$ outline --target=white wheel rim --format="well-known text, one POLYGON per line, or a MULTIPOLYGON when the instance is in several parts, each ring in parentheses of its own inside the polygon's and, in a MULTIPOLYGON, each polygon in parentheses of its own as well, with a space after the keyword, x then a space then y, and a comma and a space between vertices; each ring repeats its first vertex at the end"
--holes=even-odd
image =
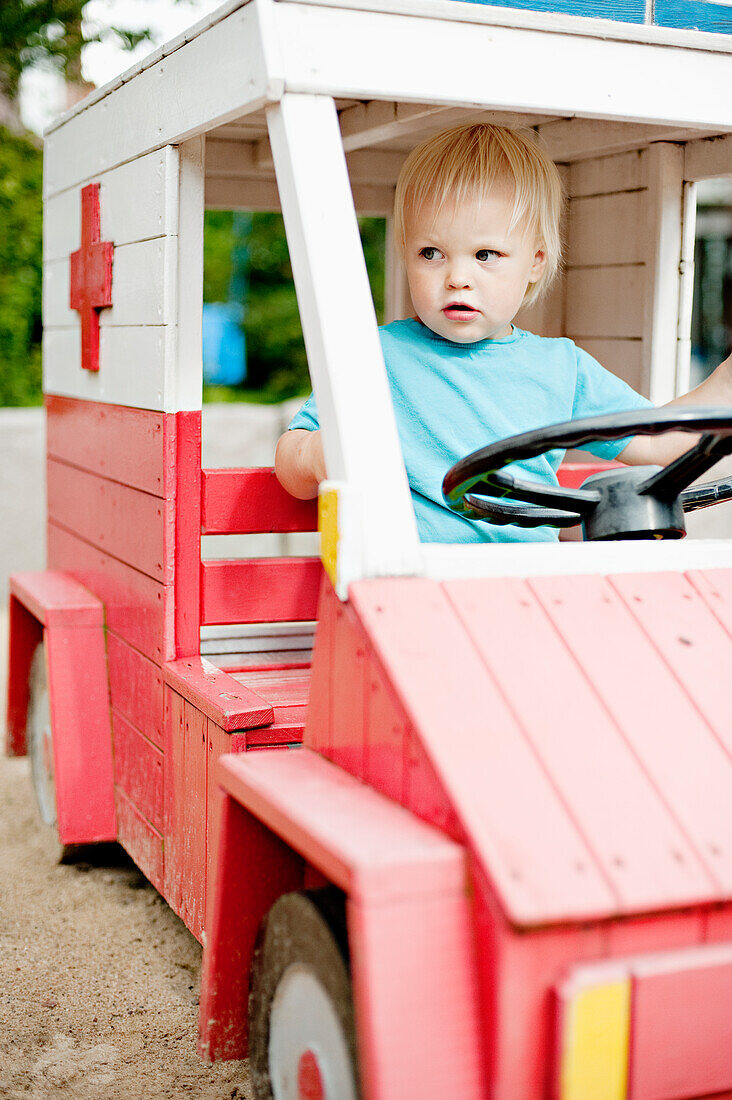
POLYGON ((309 1100, 308 1094, 301 1091, 299 1080, 302 1060, 309 1055, 315 1060, 322 1084, 322 1100, 357 1100, 350 1050, 342 1029, 340 1020, 330 998, 312 970, 297 962, 286 969, 279 983, 271 1005, 269 1035, 269 1071, 274 1100, 309 1100))
POLYGON ((32 663, 29 680, 29 702, 27 724, 27 737, 34 788, 41 817, 46 825, 55 827, 57 820, 55 785, 53 765, 53 747, 50 716, 50 703, 45 661, 45 648, 41 644, 37 649, 32 663))

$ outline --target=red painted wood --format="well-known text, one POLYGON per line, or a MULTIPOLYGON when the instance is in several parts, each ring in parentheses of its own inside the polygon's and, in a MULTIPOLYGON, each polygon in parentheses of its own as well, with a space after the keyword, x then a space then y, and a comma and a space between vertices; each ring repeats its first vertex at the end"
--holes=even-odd
POLYGON ((29 675, 34 653, 43 636, 42 624, 24 605, 16 596, 11 593, 9 605, 9 634, 7 692, 7 716, 5 750, 8 756, 21 756, 26 754, 26 728, 29 699, 29 675))
POLYGON ((91 183, 81 189, 81 248, 70 255, 70 308, 79 312, 81 321, 81 367, 94 372, 99 371, 99 309, 112 306, 112 273, 114 246, 112 242, 100 242, 100 228, 99 183, 91 183))
POLYGON ((335 631, 336 612, 339 601, 327 576, 323 571, 317 614, 317 623, 313 648, 307 720, 304 741, 310 748, 328 755, 330 744, 332 740, 332 714, 330 700, 332 684, 331 674, 335 631))
POLYGON ((165 800, 165 897, 196 938, 201 939, 205 914, 207 760, 207 717, 170 689, 166 689, 165 800))
POLYGON ((332 734, 327 754, 328 758, 359 778, 363 778, 365 767, 364 755, 366 728, 366 708, 368 697, 366 676, 368 669, 365 652, 365 640, 362 634, 355 626, 352 614, 346 605, 342 604, 335 609, 335 635, 333 648, 332 683, 332 734))
POLYGON ((175 577, 176 589, 174 650, 177 657, 196 655, 200 652, 200 567, 201 495, 201 411, 176 413, 177 430, 175 529, 175 577))
POLYGON ((113 710, 112 717, 114 753, 115 782, 117 786, 159 832, 163 830, 163 753, 118 713, 113 710))
POLYGON ((118 840, 143 873, 156 889, 163 893, 164 879, 164 854, 163 837, 141 813, 120 789, 116 789, 116 800, 118 827, 118 840))
POLYGON ((641 915, 610 922, 604 929, 608 956, 620 958, 633 954, 687 947, 703 943, 706 937, 706 922, 703 910, 699 908, 668 913, 641 915))
MULTIPOLYGON (((522 731, 593 854, 594 859, 617 899, 617 912, 632 912, 654 907, 661 895, 668 904, 678 905, 703 899, 710 883, 681 829, 573 658, 569 633, 566 646, 527 584, 520 580, 450 581, 444 587, 491 675, 521 726, 522 731)), ((598 611, 592 629, 603 630, 602 611, 598 611)), ((549 616, 554 608, 547 602, 549 616)))
POLYGON ((304 728, 308 699, 310 676, 309 669, 299 670, 263 670, 256 672, 236 672, 231 675, 238 683, 256 692, 273 708, 274 722, 280 725, 287 724, 297 724, 304 728))
POLYGON ((732 636, 732 570, 709 570, 705 571, 690 571, 687 575, 689 580, 707 604, 717 619, 721 622, 728 634, 732 636))
POLYGON ((732 947, 726 945, 650 955, 633 962, 632 969, 631 1053, 628 1100, 679 1100, 683 1098, 707 1096, 732 1087, 732 947))
POLYGON ((303 742, 304 730, 304 721, 276 721, 270 726, 251 730, 246 732, 245 736, 247 748, 263 748, 284 745, 299 745, 303 742))
POLYGON ((614 913, 617 904, 591 853, 526 740, 439 583, 426 580, 401 578, 356 582, 350 589, 351 602, 431 765, 471 847, 488 868, 497 893, 506 912, 520 925, 614 913))
POLYGON ((51 569, 43 571, 13 574, 10 578, 10 591, 29 611, 44 626, 104 626, 104 608, 97 597, 68 573, 51 569))
POLYGON ((48 456, 157 496, 172 496, 175 476, 176 434, 177 420, 176 415, 52 395, 45 396, 48 456))
POLYGON ((163 668, 164 679, 173 689, 227 731, 252 728, 270 724, 274 719, 274 712, 268 701, 227 673, 218 669, 204 658, 192 657, 168 663, 163 668))
MULTIPOLYGON (((660 656, 606 580, 597 576, 535 579, 531 585, 654 785, 685 833, 710 881, 699 901, 721 900, 732 891, 732 762, 660 656)), ((622 792, 623 811, 643 832, 650 826, 645 806, 622 792)), ((661 880, 657 881, 655 909, 673 902, 661 880)), ((681 852, 680 870, 688 862, 685 853, 681 852)))
POLYGON ((163 745, 163 678, 159 666, 134 649, 112 632, 107 633, 107 650, 111 704, 115 710, 161 749, 163 745))
POLYGON ((164 583, 171 583, 173 578, 173 507, 157 497, 51 459, 47 462, 47 495, 49 520, 63 527, 119 560, 164 583))
POLYGON ((732 644, 728 634, 687 579, 677 574, 655 574, 641 578, 629 575, 610 578, 612 585, 663 657, 729 754, 732 755, 732 715, 729 704, 728 687, 732 682, 732 644))
POLYGON ((587 477, 610 469, 619 467, 623 464, 617 462, 597 461, 598 462, 578 463, 565 462, 561 464, 557 471, 558 482, 563 487, 572 489, 581 487, 587 477))
POLYGON ((407 804, 406 783, 407 766, 405 758, 408 733, 398 705, 386 686, 375 665, 370 662, 368 680, 367 729, 364 750, 364 781, 401 804, 407 804))
POLYGON ((404 783, 405 804, 419 817, 432 823, 455 839, 460 840, 465 836, 457 815, 447 798, 438 775, 413 728, 407 726, 404 746, 405 750, 404 763, 405 772, 404 783))
POLYGON ((247 1008, 251 957, 260 923, 272 905, 283 893, 301 889, 303 882, 303 860, 272 832, 228 795, 217 802, 220 824, 211 831, 215 850, 212 857, 215 873, 209 884, 205 943, 203 955, 199 1017, 199 1053, 208 1061, 229 1058, 244 1058, 247 1053, 247 1008))
POLYGON ((104 635, 102 627, 48 626, 44 633, 46 647, 51 721, 53 736, 54 770, 59 840, 63 844, 78 844, 114 840, 117 834, 114 809, 112 744, 104 635))
POLYGON ((95 548, 81 539, 53 523, 48 524, 48 560, 51 567, 67 571, 101 599, 105 606, 106 623, 109 629, 147 656, 158 662, 172 658, 173 654, 165 650, 166 640, 172 637, 174 595, 172 586, 165 586, 95 548))
POLYGON ((317 500, 302 501, 293 497, 282 488, 271 468, 215 469, 202 471, 202 534, 211 534, 317 531, 317 500))
POLYGON ((201 563, 201 625, 249 622, 305 621, 315 619, 322 571, 320 559, 303 557, 208 561, 201 563))

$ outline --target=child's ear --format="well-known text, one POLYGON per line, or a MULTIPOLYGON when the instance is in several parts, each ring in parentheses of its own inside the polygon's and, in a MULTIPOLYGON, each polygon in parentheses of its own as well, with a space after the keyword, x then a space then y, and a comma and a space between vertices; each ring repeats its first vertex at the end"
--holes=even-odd
POLYGON ((529 282, 534 283, 540 278, 546 266, 547 260, 547 256, 546 251, 543 245, 538 245, 535 254, 529 277, 529 282))

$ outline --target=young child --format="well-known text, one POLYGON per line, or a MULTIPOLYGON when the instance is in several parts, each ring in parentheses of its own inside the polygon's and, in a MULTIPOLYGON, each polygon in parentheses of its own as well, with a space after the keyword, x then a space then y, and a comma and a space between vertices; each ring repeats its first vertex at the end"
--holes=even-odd
MULTIPOLYGON (((407 158, 396 185, 394 231, 403 257, 416 318, 395 321, 379 330, 420 537, 429 542, 552 541, 558 536, 553 528, 522 529, 466 519, 445 507, 441 490, 443 475, 453 463, 474 450, 517 433, 576 418, 644 408, 651 404, 570 340, 543 338, 517 328, 511 323, 521 306, 535 301, 548 287, 560 265, 561 182, 556 168, 535 143, 516 132, 486 124, 468 124, 446 130, 416 147, 407 158)), ((312 395, 297 413, 277 446, 276 473, 283 486, 297 498, 312 498, 326 475, 316 405, 312 395)), ((694 444, 692 435, 676 433, 592 444, 586 448, 599 457, 634 464, 666 464, 694 444)), ((732 355, 697 389, 670 404, 711 406, 732 404, 732 355)), ((536 478, 553 484, 564 452, 556 451, 516 465, 536 478)))

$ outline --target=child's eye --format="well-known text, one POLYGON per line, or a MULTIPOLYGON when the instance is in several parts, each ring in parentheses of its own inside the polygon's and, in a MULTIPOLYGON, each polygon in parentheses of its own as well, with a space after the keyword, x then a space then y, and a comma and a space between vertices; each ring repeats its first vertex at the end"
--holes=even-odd
POLYGON ((480 261, 485 261, 497 258, 501 255, 496 251, 488 249, 479 249, 474 256, 480 261))
POLYGON ((438 258, 440 254, 439 250, 432 246, 427 246, 420 249, 419 255, 423 258, 429 261, 438 258))

